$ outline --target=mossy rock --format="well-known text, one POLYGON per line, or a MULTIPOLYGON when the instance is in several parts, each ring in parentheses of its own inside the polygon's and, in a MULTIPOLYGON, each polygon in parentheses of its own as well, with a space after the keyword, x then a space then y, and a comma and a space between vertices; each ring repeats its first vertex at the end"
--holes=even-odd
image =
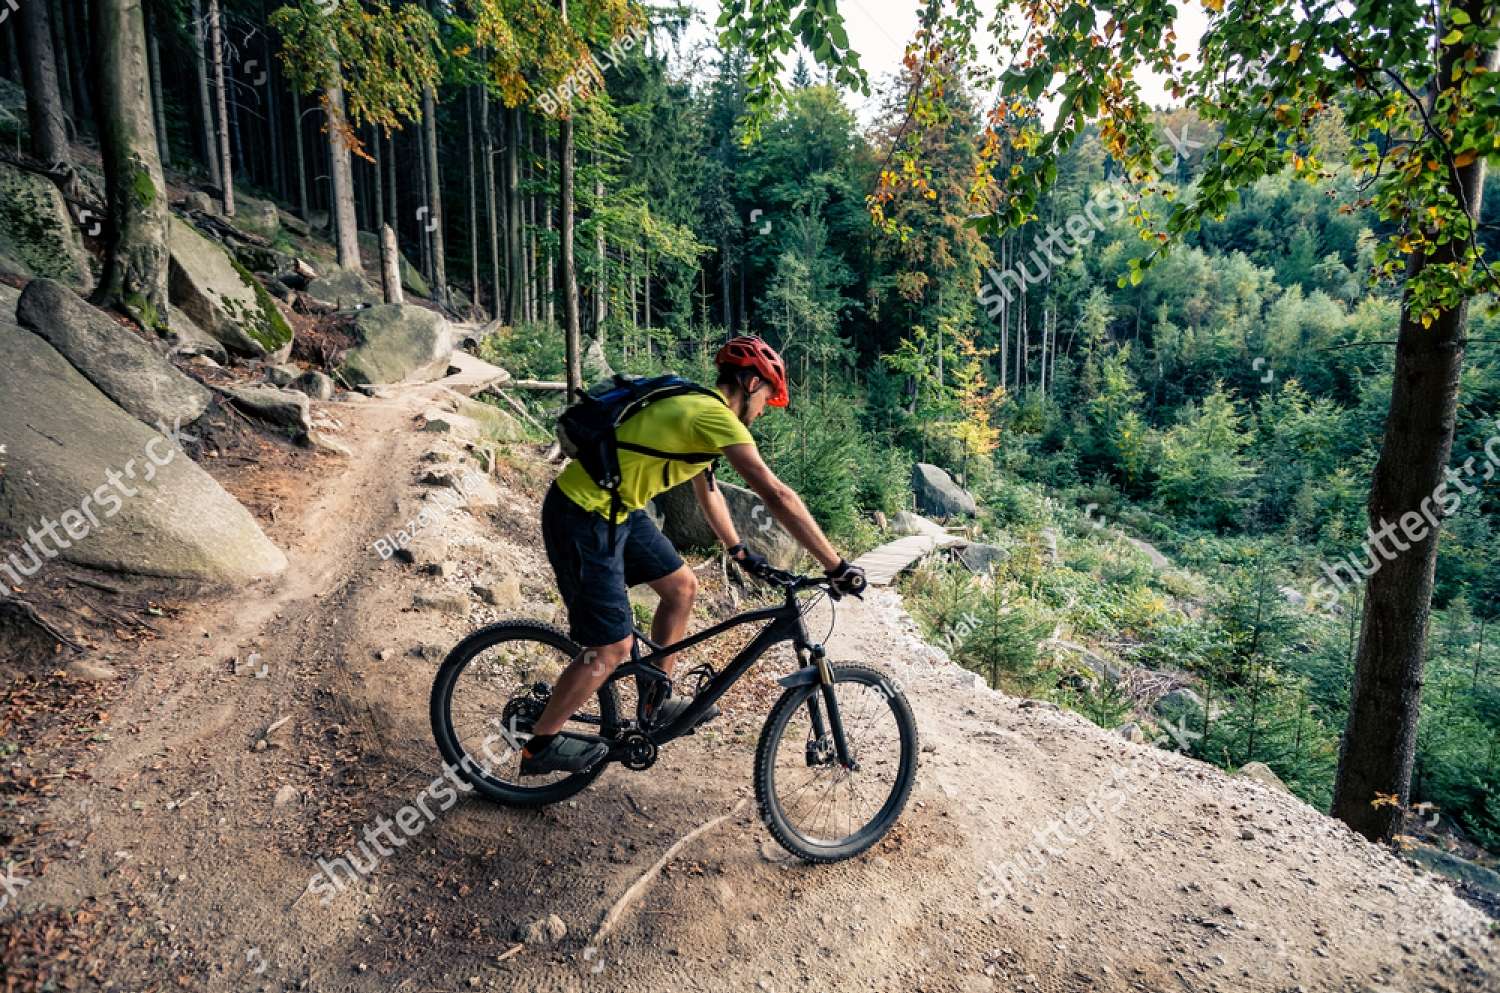
POLYGON ((446 374, 453 347, 452 326, 439 314, 416 305, 381 305, 358 311, 354 318, 352 329, 359 343, 347 353, 340 371, 344 381, 352 385, 431 381, 446 374))
POLYGON ((52 278, 81 293, 90 292, 94 285, 93 260, 59 190, 48 178, 5 163, 0 163, 0 255, 12 260, 6 269, 14 269, 17 262, 37 276, 52 278))
POLYGON ((229 351, 248 357, 260 358, 283 350, 292 341, 293 331, 267 290, 219 244, 174 215, 170 227, 170 303, 181 308, 194 323, 224 344, 229 351))
POLYGON ((237 191, 235 195, 235 214, 231 221, 235 226, 273 240, 281 231, 280 213, 276 205, 268 201, 245 195, 237 191))

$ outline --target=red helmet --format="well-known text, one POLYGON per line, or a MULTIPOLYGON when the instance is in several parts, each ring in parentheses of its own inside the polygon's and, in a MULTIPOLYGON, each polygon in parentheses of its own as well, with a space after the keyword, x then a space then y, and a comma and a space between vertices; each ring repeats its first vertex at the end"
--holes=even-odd
POLYGON ((721 368, 737 368, 755 372, 771 386, 771 394, 767 402, 773 407, 787 407, 789 398, 785 363, 777 352, 759 337, 752 335, 739 335, 727 342, 717 353, 714 363, 721 368))

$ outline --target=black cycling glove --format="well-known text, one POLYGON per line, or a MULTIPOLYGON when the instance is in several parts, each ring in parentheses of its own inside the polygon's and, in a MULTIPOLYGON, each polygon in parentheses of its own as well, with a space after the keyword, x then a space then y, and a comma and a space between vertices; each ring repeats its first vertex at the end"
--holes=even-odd
POLYGON ((865 571, 861 568, 842 559, 837 566, 831 569, 825 570, 825 574, 831 582, 834 590, 840 594, 860 595, 865 591, 867 584, 865 571))
POLYGON ((755 576, 762 576, 770 567, 768 560, 763 556, 751 551, 742 543, 738 543, 728 549, 729 555, 746 573, 755 576))

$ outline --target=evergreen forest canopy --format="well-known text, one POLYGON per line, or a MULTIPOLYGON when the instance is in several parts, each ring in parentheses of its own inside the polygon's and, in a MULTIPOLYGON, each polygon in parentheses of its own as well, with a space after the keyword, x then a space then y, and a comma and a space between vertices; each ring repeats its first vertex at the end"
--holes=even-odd
POLYGON ((870 85, 832 3, 727 3, 715 46, 688 44, 692 9, 618 1, 439 3, 204 0, 90 4, 59 0, 22 5, 31 45, 7 31, 0 69, 28 90, 30 157, 67 169, 73 140, 100 150, 110 194, 109 265, 99 296, 150 328, 165 307, 164 180, 210 187, 229 216, 236 191, 276 200, 332 235, 339 265, 360 265, 360 235, 388 225, 445 307, 500 323, 480 348, 523 376, 580 380, 586 341, 597 341, 617 369, 708 374, 709 357, 727 334, 757 332, 783 350, 793 371, 793 407, 756 425, 769 460, 841 542, 860 548, 877 540, 872 519, 907 507, 914 461, 948 468, 979 496, 981 533, 1007 552, 992 578, 928 569, 911 581, 911 601, 939 638, 972 613, 980 623, 952 652, 999 687, 1055 699, 1110 727, 1132 714, 1130 685, 1049 644, 1087 642, 1129 669, 1188 676, 1203 691, 1177 715, 1196 755, 1228 767, 1264 761, 1305 798, 1373 837, 1390 837, 1403 810, 1434 803, 1477 843, 1500 846, 1500 578, 1500 326, 1488 264, 1500 246, 1500 182, 1483 168, 1498 152, 1495 70, 1500 4, 1204 4, 1210 23, 1195 60, 1178 62, 1169 3, 1021 8, 989 25, 970 4, 928 2, 901 71, 873 82, 880 108, 871 128, 857 120, 851 94, 870 85), (1169 75, 1177 105, 1145 107, 1132 75, 1147 67, 1169 75), (95 63, 154 94, 144 110, 85 77, 95 63), (1109 537, 1118 529, 1155 545, 1176 568, 1151 569, 1109 537), (28 57, 50 36, 50 91, 28 57))

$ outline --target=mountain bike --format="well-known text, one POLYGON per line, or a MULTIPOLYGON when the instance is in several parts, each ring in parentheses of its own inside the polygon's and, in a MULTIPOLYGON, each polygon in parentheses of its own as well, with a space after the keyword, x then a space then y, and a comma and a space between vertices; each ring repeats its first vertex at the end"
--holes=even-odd
POLYGON ((482 796, 511 807, 539 807, 570 798, 593 782, 611 762, 640 772, 653 766, 663 745, 695 731, 703 714, 771 649, 790 640, 801 667, 778 680, 784 691, 771 708, 759 738, 754 767, 754 788, 762 821, 781 845, 805 861, 825 863, 848 859, 869 849, 893 827, 909 798, 918 765, 917 727, 906 697, 891 678, 869 665, 829 662, 823 646, 810 640, 803 617, 824 595, 836 600, 840 594, 825 580, 766 567, 756 574, 783 594, 782 604, 749 610, 671 645, 661 647, 637 630, 630 660, 616 668, 587 707, 571 719, 563 732, 608 745, 608 756, 586 771, 521 777, 520 751, 547 703, 554 679, 583 650, 554 626, 529 620, 503 620, 472 633, 451 651, 436 674, 429 707, 434 733, 442 758, 482 796), (656 662, 715 638, 733 628, 757 623, 765 625, 719 672, 704 663, 683 675, 695 683, 691 705, 668 724, 652 722, 650 705, 672 681, 656 662), (621 712, 619 683, 631 677, 641 686, 632 717, 621 712))

